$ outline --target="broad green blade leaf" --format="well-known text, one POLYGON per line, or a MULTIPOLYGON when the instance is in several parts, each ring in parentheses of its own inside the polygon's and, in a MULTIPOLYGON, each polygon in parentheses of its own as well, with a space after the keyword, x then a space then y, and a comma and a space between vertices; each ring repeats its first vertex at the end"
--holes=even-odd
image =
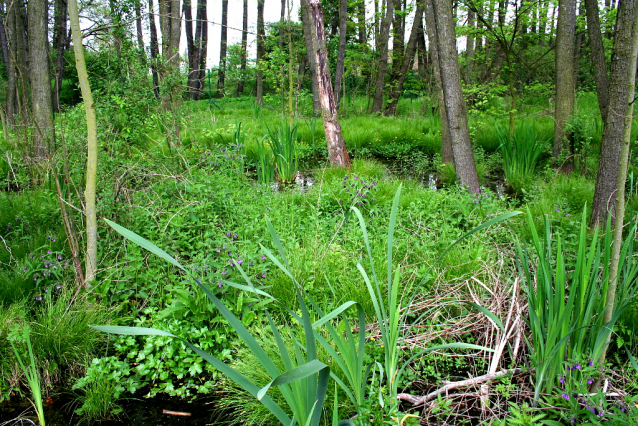
POLYGON ((500 319, 495 315, 491 312, 485 308, 477 304, 471 302, 467 302, 467 304, 471 305, 489 318, 500 328, 501 332, 505 333, 505 328, 500 319))
POLYGON ((344 311, 350 307, 358 303, 353 301, 348 301, 337 308, 331 312, 327 314, 312 324, 312 328, 316 328, 322 325, 340 315, 344 311))
POLYGON ((259 401, 264 397, 271 386, 277 386, 289 383, 306 378, 328 367, 327 365, 316 359, 315 359, 282 374, 277 377, 258 391, 257 398, 259 401))
POLYGON ((249 293, 255 293, 273 300, 276 301, 276 299, 271 295, 270 294, 258 289, 251 286, 248 286, 239 284, 225 280, 220 280, 224 283, 227 284, 232 287, 245 291, 249 293))
POLYGON ((637 373, 638 371, 638 364, 635 358, 634 357, 626 347, 625 349, 630 360, 632 365, 636 371, 637 373))
POLYGON ((109 326, 89 325, 89 327, 99 331, 108 333, 112 334, 145 336, 152 335, 163 336, 167 336, 180 339, 179 337, 171 333, 161 330, 152 328, 140 327, 114 326, 109 326))
POLYGON ((163 250, 144 238, 133 232, 107 219, 104 219, 107 223, 110 226, 117 232, 126 238, 140 246, 162 258, 177 267, 187 272, 185 268, 175 259, 163 250))

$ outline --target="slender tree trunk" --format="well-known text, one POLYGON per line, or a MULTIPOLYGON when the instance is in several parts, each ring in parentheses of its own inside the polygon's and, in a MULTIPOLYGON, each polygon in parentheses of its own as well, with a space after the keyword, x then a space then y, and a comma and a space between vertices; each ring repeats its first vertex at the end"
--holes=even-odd
MULTIPOLYGON (((638 5, 634 5, 633 36, 630 50, 628 72, 625 83, 627 94, 626 102, 627 108, 625 113, 623 135, 616 195, 616 218, 610 268, 609 284, 606 296, 607 305, 603 317, 603 324, 609 323, 613 317, 619 273, 619 265, 623 234, 623 228, 625 209, 625 190, 630 151, 631 131, 633 120, 633 113, 635 97, 636 72, 638 53, 638 5)), ((606 351, 611 339, 611 332, 606 341, 605 349, 599 361, 602 365, 605 361, 606 351)))
POLYGON ((195 37, 195 49, 196 47, 195 61, 197 68, 196 100, 200 100, 203 93, 205 82, 208 39, 208 28, 207 5, 207 0, 198 0, 197 13, 197 21, 195 37))
POLYGON ((158 73, 157 64, 159 56, 159 51, 157 31, 154 14, 153 0, 149 0, 149 12, 150 44, 151 68, 153 83, 153 89, 156 100, 157 98, 158 100, 160 95, 159 90, 159 77, 158 73))
POLYGON ((467 37, 466 54, 465 77, 466 82, 472 82, 472 72, 474 55, 475 47, 475 38, 472 32, 476 24, 476 16, 474 10, 468 10, 468 20, 467 24, 470 31, 470 33, 467 37))
POLYGON ((606 118, 609 102, 609 78, 607 68, 604 45, 603 44, 599 14, 598 4, 597 0, 585 0, 587 24, 594 75, 599 106, 603 120, 606 118))
POLYGON ((195 65, 195 53, 193 29, 192 9, 191 0, 183 0, 183 12, 186 42, 188 67, 189 69, 187 84, 187 91, 188 95, 191 99, 195 99, 196 88, 194 87, 196 83, 198 75, 197 65, 195 65))
POLYGON ((227 48, 228 34, 227 30, 228 20, 228 0, 222 0, 222 19, 221 30, 220 53, 218 80, 217 90, 220 97, 224 97, 225 84, 225 80, 227 56, 227 48))
POLYGON ((315 52, 313 42, 313 27, 312 18, 307 0, 301 0, 301 7, 303 26, 304 39, 306 50, 308 65, 310 70, 313 106, 313 111, 315 115, 319 115, 321 112, 321 102, 319 94, 317 72, 315 61, 315 52))
MULTIPOLYGON (((405 17, 402 2, 402 0, 395 0, 395 8, 392 23, 392 65, 391 72, 392 76, 396 75, 401 67, 405 46, 404 38, 405 36, 405 17)), ((391 79, 391 85, 394 80, 395 79, 391 79)))
MULTIPOLYGON (((584 32, 579 30, 576 26, 576 35, 574 53, 574 91, 577 91, 578 87, 578 77, 579 67, 584 36, 584 32)), ((581 0, 579 6, 579 10, 578 15, 582 18, 585 13, 585 5, 584 0, 581 0)))
POLYGON ((247 46, 248 24, 248 0, 243 0, 243 18, 242 31, 241 52, 240 65, 241 73, 241 77, 237 87, 237 96, 242 96, 244 91, 245 77, 247 66, 247 46))
POLYGON ((55 0, 54 19, 53 48, 56 53, 55 69, 54 71, 55 75, 54 90, 54 101, 55 111, 59 113, 61 111, 60 98, 60 94, 62 86, 64 74, 64 55, 68 43, 67 38, 67 22, 68 8, 66 0, 55 0))
POLYGON ((390 102, 383 115, 395 115, 399 99, 402 93, 403 86, 408 74, 413 61, 416 49, 418 36, 420 27, 422 30, 422 19, 424 11, 423 0, 417 0, 417 6, 414 20, 405 54, 402 57, 402 63, 401 63, 397 73, 398 77, 396 87, 391 90, 389 97, 390 102))
POLYGON ((14 18, 12 34, 15 38, 10 44, 12 48, 16 75, 17 101, 17 108, 23 130, 30 124, 29 103, 29 85, 28 44, 26 30, 26 17, 25 4, 22 0, 14 1, 12 8, 15 8, 14 18))
POLYGON ((425 41, 424 21, 422 18, 422 25, 418 28, 417 41, 417 51, 416 56, 418 63, 418 72, 421 79, 425 79, 428 60, 427 62, 428 53, 425 41))
POLYGON ((443 84, 441 78, 439 50, 438 46, 439 44, 433 6, 431 0, 425 0, 425 12, 426 28, 429 41, 430 55, 432 59, 433 71, 437 87, 437 92, 438 108, 441 120, 442 164, 454 164, 454 159, 452 147, 452 143, 447 115, 446 111, 445 100, 443 89, 443 84))
POLYGON ((337 108, 339 108, 341 95, 342 84, 344 72, 345 62, 346 37, 347 35, 347 8, 348 0, 339 0, 339 44, 335 76, 335 100, 337 108))
POLYGON ((576 0, 560 0, 556 43, 555 68, 561 72, 556 72, 555 120, 553 150, 554 161, 563 173, 570 173, 573 169, 573 156, 574 152, 573 141, 573 133, 566 133, 566 127, 574 112, 575 97, 574 64, 575 31, 576 19, 576 0))
MULTIPOLYGON (((138 49, 143 52, 145 48, 144 43, 143 37, 142 18, 141 4, 140 0, 135 0, 135 10, 136 18, 135 16, 136 28, 136 33, 137 37, 138 49)), ((145 53, 142 57, 143 62, 146 63, 146 56, 145 53)))
POLYGON ((265 0, 257 0, 257 53, 256 62, 257 66, 256 81, 256 104, 263 105, 263 72, 261 69, 261 63, 265 54, 265 37, 264 14, 264 4, 265 0))
POLYGON ((179 48, 181 32, 181 13, 180 0, 159 0, 160 8, 160 27, 162 35, 162 52, 164 64, 162 68, 164 81, 165 92, 163 98, 163 105, 165 110, 172 112, 171 118, 172 120, 168 136, 168 144, 180 145, 180 120, 179 116, 181 103, 181 78, 179 74, 180 57, 179 52, 179 48))
POLYGON ((86 187, 84 192, 86 221, 87 242, 85 268, 85 287, 89 287, 90 283, 96 279, 97 265, 97 238, 96 191, 97 167, 97 124, 94 104, 84 57, 84 51, 82 43, 82 34, 80 29, 77 0, 69 0, 68 5, 73 41, 77 71, 85 109, 87 129, 87 158, 86 187))
POLYGON ((28 0, 28 34, 31 100, 34 130, 33 135, 33 149, 35 162, 47 157, 48 150, 54 146, 54 130, 51 86, 49 68, 49 46, 47 38, 47 29, 48 17, 46 0, 28 0))
POLYGON ((628 101, 628 87, 627 83, 629 72, 635 72, 635 65, 630 62, 634 32, 638 30, 633 28, 636 5, 636 0, 620 0, 617 15, 617 27, 612 54, 612 58, 609 89, 609 99, 608 112, 605 118, 597 178, 592 209, 592 224, 596 225, 606 220, 607 213, 614 210, 613 200, 619 178, 619 168, 625 120, 629 106, 628 101))
POLYGON ((364 45, 367 43, 366 31, 366 27, 365 0, 359 0, 357 3, 357 16, 358 26, 359 44, 364 45))
POLYGON ((15 13, 14 8, 5 7, 4 2, 0 2, 1 9, 0 12, 0 40, 7 77, 7 97, 5 107, 5 113, 6 120, 12 127, 15 123, 15 116, 17 108, 17 96, 16 77, 14 57, 11 51, 10 44, 11 35, 12 22, 14 19, 15 13))
POLYGON ((386 9, 386 14, 383 20, 382 25, 379 43, 378 42, 380 54, 378 62, 378 67, 373 102, 372 109, 372 113, 380 112, 383 106, 383 96, 385 85, 385 79, 388 62, 388 50, 390 30, 390 26, 392 22, 392 18, 394 13, 394 2, 399 0, 387 0, 386 9))
POLYGON ((453 149, 455 170, 460 184, 467 187, 473 193, 479 192, 479 185, 475 162, 471 144, 466 107, 463 97, 456 43, 454 17, 452 13, 452 0, 432 0, 438 40, 441 79, 443 87, 446 109, 453 149))
POLYGON ((326 43, 326 39, 323 20, 323 14, 320 0, 308 0, 309 9, 312 22, 315 58, 315 65, 317 69, 317 74, 327 146, 329 159, 332 166, 341 167, 350 167, 350 162, 338 119, 338 113, 332 86, 326 43))

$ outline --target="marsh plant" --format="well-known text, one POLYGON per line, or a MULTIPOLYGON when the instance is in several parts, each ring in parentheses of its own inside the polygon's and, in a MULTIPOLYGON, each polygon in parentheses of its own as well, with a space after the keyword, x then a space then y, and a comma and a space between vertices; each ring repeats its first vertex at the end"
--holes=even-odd
POLYGON ((30 328, 24 327, 21 333, 16 333, 8 339, 12 348, 22 370, 24 374, 32 396, 29 400, 34 408, 37 416, 38 420, 40 426, 45 426, 45 421, 43 399, 42 395, 40 375, 31 343, 30 334, 30 328), (28 349, 28 365, 23 360, 20 351, 16 348, 14 341, 25 341, 28 349))
POLYGON ((274 128, 267 126, 267 136, 270 141, 271 147, 274 157, 274 162, 276 169, 277 179, 283 183, 289 183, 294 181, 297 175, 298 169, 298 156, 296 144, 297 138, 297 123, 291 123, 283 119, 280 125, 274 128))
POLYGON ((514 192, 519 193, 530 186, 536 166, 548 142, 540 138, 535 128, 534 124, 527 123, 523 123, 511 134, 505 129, 499 126, 495 126, 498 138, 500 144, 499 148, 503 158, 503 167, 507 181, 514 192))
POLYGON ((518 244, 519 272, 528 297, 529 309, 529 326, 532 336, 530 344, 532 363, 536 370, 535 395, 536 400, 543 393, 551 394, 566 360, 584 357, 594 360, 598 360, 605 350, 608 337, 621 314, 627 309, 638 289, 638 261, 635 256, 633 237, 636 231, 636 223, 631 224, 629 233, 623 244, 620 255, 618 288, 611 321, 604 323, 602 314, 611 301, 605 299, 609 282, 609 266, 611 262, 611 248, 612 230, 610 219, 601 238, 597 227, 589 243, 587 234, 586 207, 582 215, 575 256, 575 260, 570 262, 564 251, 565 243, 562 235, 551 228, 548 217, 545 217, 543 233, 539 235, 528 209, 528 222, 532 237, 532 248, 518 244), (532 271, 532 258, 538 258, 535 272, 532 271))

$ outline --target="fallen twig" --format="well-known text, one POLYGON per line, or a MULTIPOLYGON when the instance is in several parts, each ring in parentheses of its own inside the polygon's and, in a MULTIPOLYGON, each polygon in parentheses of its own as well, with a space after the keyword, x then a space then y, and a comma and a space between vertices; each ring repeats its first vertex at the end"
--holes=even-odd
POLYGON ((164 409, 162 412, 163 414, 175 416, 184 417, 190 417, 191 415, 192 414, 188 412, 184 412, 172 411, 164 409))
POLYGON ((403 393, 396 396, 399 400, 411 403, 413 405, 422 405, 436 398, 440 394, 445 393, 451 390, 467 387, 483 383, 500 377, 519 373, 524 370, 518 368, 511 370, 504 370, 497 372, 487 374, 473 378, 455 382, 443 382, 446 384, 438 389, 424 396, 416 396, 403 393))

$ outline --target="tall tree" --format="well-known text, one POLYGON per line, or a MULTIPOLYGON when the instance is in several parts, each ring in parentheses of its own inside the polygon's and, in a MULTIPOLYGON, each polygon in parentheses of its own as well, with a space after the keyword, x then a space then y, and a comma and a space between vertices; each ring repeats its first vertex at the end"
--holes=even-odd
POLYGON ((365 15, 366 9, 365 0, 359 0, 356 5, 357 11, 357 20, 359 43, 364 46, 367 42, 366 29, 366 13, 365 15))
POLYGON ((15 123, 14 118, 17 108, 17 99, 16 76, 14 57, 13 53, 10 48, 11 38, 11 29, 14 18, 11 14, 15 14, 15 9, 4 3, 4 1, 0 1, 0 40, 2 51, 3 60, 7 76, 7 86, 5 110, 5 118, 8 123, 12 125, 15 123))
POLYGON ((385 85, 385 79, 388 63, 388 50, 390 31, 390 26, 392 22, 392 18, 394 13, 394 2, 400 0, 387 0, 386 5, 386 13, 381 26, 381 31, 377 45, 379 48, 379 58, 377 62, 377 71, 374 96, 373 98, 372 113, 380 112, 383 106, 383 97, 385 85))
POLYGON ((220 55, 217 90, 219 96, 224 96, 227 53, 228 31, 227 32, 228 20, 228 0, 222 0, 222 17, 221 30, 220 51, 220 55))
POLYGON ((154 11, 153 0, 149 0, 149 15, 150 45, 151 67, 154 94, 156 99, 159 99, 160 94, 159 89, 159 77, 158 70, 159 46, 154 11))
POLYGON ((64 54, 67 49, 68 43, 67 17, 68 13, 67 0, 55 0, 54 15, 53 48, 56 53, 55 61, 54 76, 55 80, 54 87, 54 102, 56 112, 60 112, 60 93, 64 76, 65 63, 64 62, 64 54))
POLYGON ((264 4, 265 0, 257 0, 257 49, 256 62, 257 66, 256 81, 256 104, 263 105, 263 71, 261 68, 261 63, 265 54, 265 36, 264 13, 264 4))
POLYGON ((322 113, 329 158, 331 165, 339 167, 350 167, 350 162, 340 124, 338 120, 338 114, 330 74, 330 69, 328 58, 321 0, 308 0, 309 9, 312 20, 312 26, 314 45, 315 63, 322 109, 322 113))
POLYGON ((189 73, 187 87, 192 100, 199 100, 203 91, 205 75, 205 63, 208 37, 207 4, 206 0, 197 0, 197 10, 195 34, 193 35, 192 21, 191 0, 184 0, 183 6, 187 41, 187 46, 189 69, 189 73))
POLYGON ((321 101, 319 96, 318 81, 316 72, 317 72, 315 61, 315 56, 313 36, 313 27, 312 18, 307 0, 301 0, 301 12, 303 27, 304 43, 305 43, 308 65, 310 69, 311 79, 311 84, 313 103, 313 111, 315 115, 319 115, 321 112, 321 101))
POLYGON ((555 52, 556 86, 553 155, 555 161, 563 161, 558 165, 563 172, 570 173, 573 169, 573 157, 574 151, 572 134, 565 130, 574 113, 575 95, 574 51, 575 43, 576 15, 576 0, 559 0, 559 7, 557 32, 555 52))
POLYGON ((179 111, 181 104, 181 96, 182 90, 181 83, 181 79, 179 75, 179 67, 180 61, 179 48, 181 32, 181 13, 180 0, 159 0, 160 10, 160 29, 162 34, 163 76, 163 86, 164 88, 163 105, 165 109, 172 112, 172 121, 168 135, 170 143, 178 145, 180 142, 180 126, 179 111))
POLYGON ((479 190, 479 185, 475 162, 471 144, 466 106, 463 96, 458 59, 456 47, 455 24, 452 4, 452 0, 432 0, 438 42, 439 66, 452 145, 456 175, 460 184, 467 187, 473 194, 479 190))
POLYGON ((468 12, 467 23, 468 31, 466 47, 465 56, 466 60, 465 69, 465 78, 466 82, 471 82, 475 48, 475 37, 474 33, 476 22, 476 14, 473 9, 469 9, 468 12))
MULTIPOLYGON (((142 17, 143 15, 141 9, 141 0, 135 0, 134 6, 135 10, 135 14, 136 32, 137 37, 138 49, 143 53, 145 48, 143 37, 142 17)), ((146 58, 145 53, 142 57, 143 62, 146 63, 146 58)))
POLYGON ((428 35, 430 52, 433 68, 433 72, 437 88, 437 92, 438 108, 441 120, 442 164, 454 164, 454 160, 449 125, 447 116, 443 88, 443 84, 441 79, 438 36, 436 26, 432 1, 425 0, 425 10, 426 30, 428 35))
POLYGON ((587 24, 594 75, 599 106, 603 120, 606 116, 609 102, 609 79, 603 42, 602 37, 598 4, 597 0, 585 0, 587 24))
POLYGON ((49 68, 49 46, 47 38, 48 10, 46 0, 28 0, 28 33, 30 89, 34 131, 33 136, 33 145, 34 159, 37 161, 47 156, 48 147, 52 147, 54 139, 54 130, 51 86, 49 68))
POLYGON ((339 45, 337 57, 337 61, 335 75, 335 101, 338 109, 340 103, 341 93, 345 64, 345 57, 347 30, 347 10, 348 0, 339 0, 339 45))
POLYGON ((247 47, 248 25, 248 0, 243 0, 243 16, 242 31, 241 52, 240 65, 241 73, 241 77, 237 87, 237 96, 243 95, 245 82, 245 77, 247 66, 247 47))
POLYGON ((413 23, 408 43, 405 54, 396 56, 401 57, 401 63, 393 67, 393 72, 396 76, 396 84, 391 87, 389 98, 389 103, 384 112, 385 115, 392 115, 396 114, 397 105, 402 92, 403 86, 408 74, 414 58, 417 44, 417 39, 420 27, 422 30, 422 19, 424 11, 423 0, 417 0, 417 6, 413 23))
POLYGON ((612 54, 611 70, 609 84, 609 100, 607 116, 605 116, 598 171, 592 208, 592 224, 597 224, 606 220, 607 212, 615 210, 612 202, 617 186, 625 119, 629 105, 627 101, 628 97, 628 90, 627 79, 630 71, 635 72, 635 63, 633 70, 631 66, 632 36, 638 29, 634 29, 634 14, 636 10, 636 0, 620 0, 617 13, 616 29, 612 54))
POLYGON ((84 57, 84 50, 82 42, 83 37, 80 28, 80 23, 77 4, 77 0, 69 0, 68 5, 69 16, 71 25, 74 51, 77 71, 85 109, 87 129, 87 158, 86 185, 84 194, 85 202, 86 225, 87 241, 86 239, 85 286, 88 287, 90 282, 95 280, 97 271, 97 236, 96 191, 98 154, 97 149, 97 124, 93 99, 84 57))

